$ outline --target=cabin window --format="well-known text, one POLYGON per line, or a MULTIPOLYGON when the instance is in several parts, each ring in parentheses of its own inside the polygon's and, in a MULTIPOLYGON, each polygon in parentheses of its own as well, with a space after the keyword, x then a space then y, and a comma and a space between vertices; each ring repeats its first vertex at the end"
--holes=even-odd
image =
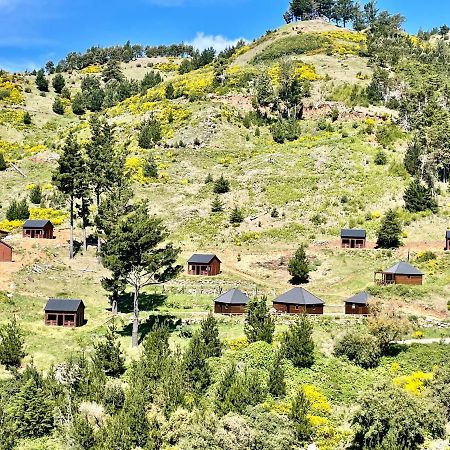
POLYGON ((356 309, 356 304, 352 304, 352 309, 356 309))
POLYGON ((51 321, 56 321, 57 317, 56 314, 48 314, 48 320, 51 321))
POLYGON ((64 317, 65 321, 68 321, 73 322, 74 320, 74 315, 65 315, 64 317))

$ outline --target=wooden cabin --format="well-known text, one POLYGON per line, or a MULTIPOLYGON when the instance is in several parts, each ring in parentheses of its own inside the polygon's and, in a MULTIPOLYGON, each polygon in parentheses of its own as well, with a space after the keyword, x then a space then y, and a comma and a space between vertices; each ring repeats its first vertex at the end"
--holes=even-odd
POLYGON ((9 232, 0 229, 0 240, 3 239, 9 235, 9 232))
POLYGON ((194 254, 189 258, 188 263, 188 274, 190 275, 215 276, 220 274, 221 270, 221 261, 216 255, 212 254, 194 254))
POLYGON ((341 248, 360 249, 366 248, 366 231, 362 229, 342 229, 340 234, 341 238, 341 248))
POLYGON ((299 287, 296 287, 292 289, 273 300, 273 306, 276 311, 280 313, 295 314, 304 314, 321 315, 324 311, 324 302, 320 299, 303 288, 299 287))
POLYGON ((409 285, 422 285, 423 281, 424 273, 415 267, 408 262, 402 261, 383 271, 379 271, 375 272, 375 283, 382 285, 396 284, 409 285))
POLYGON ((10 245, 5 242, 0 240, 0 262, 12 262, 13 249, 10 245))
POLYGON ((351 297, 345 301, 345 314, 350 315, 369 315, 369 300, 371 296, 368 292, 361 292, 351 297))
POLYGON ((447 230, 446 233, 446 241, 445 250, 448 251, 450 250, 450 230, 447 230))
POLYGON ((79 327, 84 325, 85 321, 84 316, 85 306, 82 300, 76 299, 53 299, 49 299, 45 307, 45 324, 53 326, 74 327, 79 327))
POLYGON ((53 224, 48 220, 27 220, 23 226, 23 238, 42 239, 53 239, 54 237, 53 233, 54 229, 53 224))
POLYGON ((242 292, 238 289, 231 289, 215 299, 214 304, 214 313, 220 314, 241 315, 245 313, 245 309, 249 300, 248 296, 242 292))

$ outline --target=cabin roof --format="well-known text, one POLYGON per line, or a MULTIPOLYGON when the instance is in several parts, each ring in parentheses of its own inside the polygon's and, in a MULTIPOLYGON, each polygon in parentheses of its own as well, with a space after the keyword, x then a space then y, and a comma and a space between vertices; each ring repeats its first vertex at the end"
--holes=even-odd
POLYGON ((26 221, 23 226, 23 228, 44 228, 47 224, 52 223, 48 220, 26 220, 26 221))
POLYGON ((365 239, 366 237, 366 231, 363 229, 342 229, 341 232, 341 238, 348 238, 365 239))
POLYGON ((45 307, 45 312, 77 312, 81 305, 84 306, 83 300, 77 299, 62 299, 50 298, 47 303, 45 307))
POLYGON ((4 241, 2 240, 0 240, 0 245, 4 245, 9 248, 12 249, 13 247, 4 241))
POLYGON ((393 266, 385 270, 383 273, 387 274, 408 275, 424 275, 424 273, 420 271, 420 270, 413 266, 408 262, 402 261, 399 262, 393 266))
POLYGON ((245 305, 248 303, 249 299, 247 295, 242 292, 238 289, 234 288, 226 292, 214 300, 217 303, 230 304, 241 305, 245 305))
POLYGON ((349 298, 344 302, 347 303, 363 305, 367 305, 369 300, 371 296, 368 292, 364 291, 364 292, 359 293, 349 298))
MULTIPOLYGON (((449 239, 450 239, 450 230, 447 230, 446 233, 446 238, 449 239)), ((1 234, 1 229, 0 232, 1 234)))
POLYGON ((215 258, 220 262, 221 262, 219 258, 214 254, 194 254, 189 258, 188 263, 201 264, 210 264, 215 258))
POLYGON ((323 305, 325 301, 323 301, 305 289, 300 287, 296 287, 277 297, 273 302, 276 303, 292 304, 297 305, 323 305))
POLYGON ((0 235, 4 235, 5 236, 9 235, 9 232, 5 230, 0 229, 0 235))

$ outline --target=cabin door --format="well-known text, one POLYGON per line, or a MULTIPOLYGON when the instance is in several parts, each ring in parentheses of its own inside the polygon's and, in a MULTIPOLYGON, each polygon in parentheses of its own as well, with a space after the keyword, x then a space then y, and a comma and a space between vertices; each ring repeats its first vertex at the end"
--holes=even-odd
POLYGON ((31 230, 31 232, 30 233, 32 234, 30 234, 31 238, 35 238, 35 230, 31 230))
POLYGON ((57 317, 57 325, 59 326, 63 326, 64 324, 64 316, 61 314, 60 313, 57 317))
POLYGON ((356 248, 356 242, 353 238, 351 241, 350 239, 351 247, 352 249, 356 248))

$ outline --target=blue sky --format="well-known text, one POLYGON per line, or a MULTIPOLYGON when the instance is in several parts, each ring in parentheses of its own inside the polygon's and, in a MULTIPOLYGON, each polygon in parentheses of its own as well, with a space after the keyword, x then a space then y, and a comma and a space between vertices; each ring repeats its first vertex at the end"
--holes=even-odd
MULTIPOLYGON (((240 38, 251 40, 270 29, 280 26, 283 22, 281 16, 289 0, 74 0, 0 0, 0 67, 12 71, 37 68, 42 66, 50 59, 57 61, 71 51, 82 51, 93 45, 107 46, 126 42, 129 38, 133 43, 154 44, 180 42, 190 42, 202 47, 212 44, 220 48, 240 38)), ((425 29, 450 21, 450 3, 445 0, 429 0, 425 5, 417 0, 378 0, 379 7, 395 12, 400 12, 407 17, 406 29, 415 33, 420 26, 425 29)))

